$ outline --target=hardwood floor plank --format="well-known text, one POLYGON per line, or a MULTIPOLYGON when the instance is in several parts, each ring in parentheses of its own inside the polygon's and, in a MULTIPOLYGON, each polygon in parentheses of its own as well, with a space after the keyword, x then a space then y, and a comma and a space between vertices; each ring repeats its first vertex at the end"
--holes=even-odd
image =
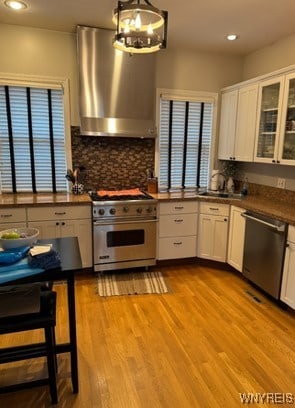
MULTIPOLYGON (((59 406, 66 408, 168 408, 241 407, 240 393, 295 393, 295 313, 290 310, 283 310, 274 302, 253 287, 238 274, 228 270, 191 264, 182 266, 158 266, 171 289, 169 293, 161 295, 133 295, 101 298, 97 294, 95 277, 91 275, 78 277, 76 286, 77 306, 77 326, 80 390, 78 395, 72 395, 69 358, 66 354, 58 356, 59 369, 58 380, 59 406)), ((45 387, 0 396, 0 405, 15 407, 50 407, 49 393, 45 387)), ((44 372, 44 364, 35 359, 30 365, 24 362, 0 366, 0 383, 4 384, 16 378, 20 381, 33 377, 39 378, 44 372)), ((66 341, 68 336, 66 295, 64 286, 59 284, 56 288, 58 295, 58 323, 56 333, 58 341, 66 341)), ((25 332, 17 336, 1 336, 1 345, 16 344, 31 340, 25 332)), ((39 341, 42 333, 36 331, 33 335, 34 340, 39 341)), ((274 406, 265 402, 263 406, 274 406)))

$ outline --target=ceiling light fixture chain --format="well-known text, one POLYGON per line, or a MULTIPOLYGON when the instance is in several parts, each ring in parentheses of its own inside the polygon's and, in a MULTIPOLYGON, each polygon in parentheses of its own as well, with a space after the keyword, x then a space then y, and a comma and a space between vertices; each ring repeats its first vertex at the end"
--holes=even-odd
POLYGON ((113 13, 113 21, 116 25, 116 31, 113 42, 114 47, 123 51, 130 53, 151 53, 166 48, 167 42, 167 34, 168 12, 166 11, 160 10, 153 6, 149 0, 129 0, 121 1, 119 0, 117 7, 113 13))

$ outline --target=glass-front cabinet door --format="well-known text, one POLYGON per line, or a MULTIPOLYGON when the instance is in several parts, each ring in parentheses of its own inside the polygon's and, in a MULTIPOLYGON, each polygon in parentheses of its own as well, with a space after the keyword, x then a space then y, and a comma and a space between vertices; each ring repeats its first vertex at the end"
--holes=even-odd
POLYGON ((291 73, 293 74, 286 75, 285 79, 284 94, 284 99, 282 109, 282 117, 279 148, 278 157, 279 162, 283 164, 295 165, 295 73, 291 73))
POLYGON ((284 75, 274 79, 261 82, 259 89, 259 101, 258 105, 259 109, 257 121, 256 141, 255 150, 255 161, 259 162, 274 163, 278 163, 278 151, 280 127, 280 116, 282 105, 284 75))

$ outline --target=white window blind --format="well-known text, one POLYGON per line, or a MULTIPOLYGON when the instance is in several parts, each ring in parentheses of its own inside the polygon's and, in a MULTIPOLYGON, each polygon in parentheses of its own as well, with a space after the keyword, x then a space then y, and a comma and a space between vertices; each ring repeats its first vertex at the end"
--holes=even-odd
POLYGON ((2 188, 2 192, 51 192, 66 191, 67 187, 65 176, 67 166, 66 164, 65 134, 63 89, 49 89, 33 87, 0 85, 0 165, 2 188))
POLYGON ((160 98, 160 105, 159 149, 159 185, 160 189, 177 189, 203 187, 207 187, 210 167, 210 157, 212 134, 213 112, 213 102, 200 102, 168 99, 160 98))

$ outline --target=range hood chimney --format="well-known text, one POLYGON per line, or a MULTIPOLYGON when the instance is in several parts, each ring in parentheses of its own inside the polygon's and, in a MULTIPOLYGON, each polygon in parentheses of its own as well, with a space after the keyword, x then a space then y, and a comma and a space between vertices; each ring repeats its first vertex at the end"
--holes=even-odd
POLYGON ((90 136, 107 136, 130 137, 152 138, 156 136, 155 118, 155 54, 136 54, 132 55, 115 49, 112 45, 112 40, 115 32, 111 30, 81 26, 77 26, 77 33, 79 88, 79 94, 81 135, 90 136))

